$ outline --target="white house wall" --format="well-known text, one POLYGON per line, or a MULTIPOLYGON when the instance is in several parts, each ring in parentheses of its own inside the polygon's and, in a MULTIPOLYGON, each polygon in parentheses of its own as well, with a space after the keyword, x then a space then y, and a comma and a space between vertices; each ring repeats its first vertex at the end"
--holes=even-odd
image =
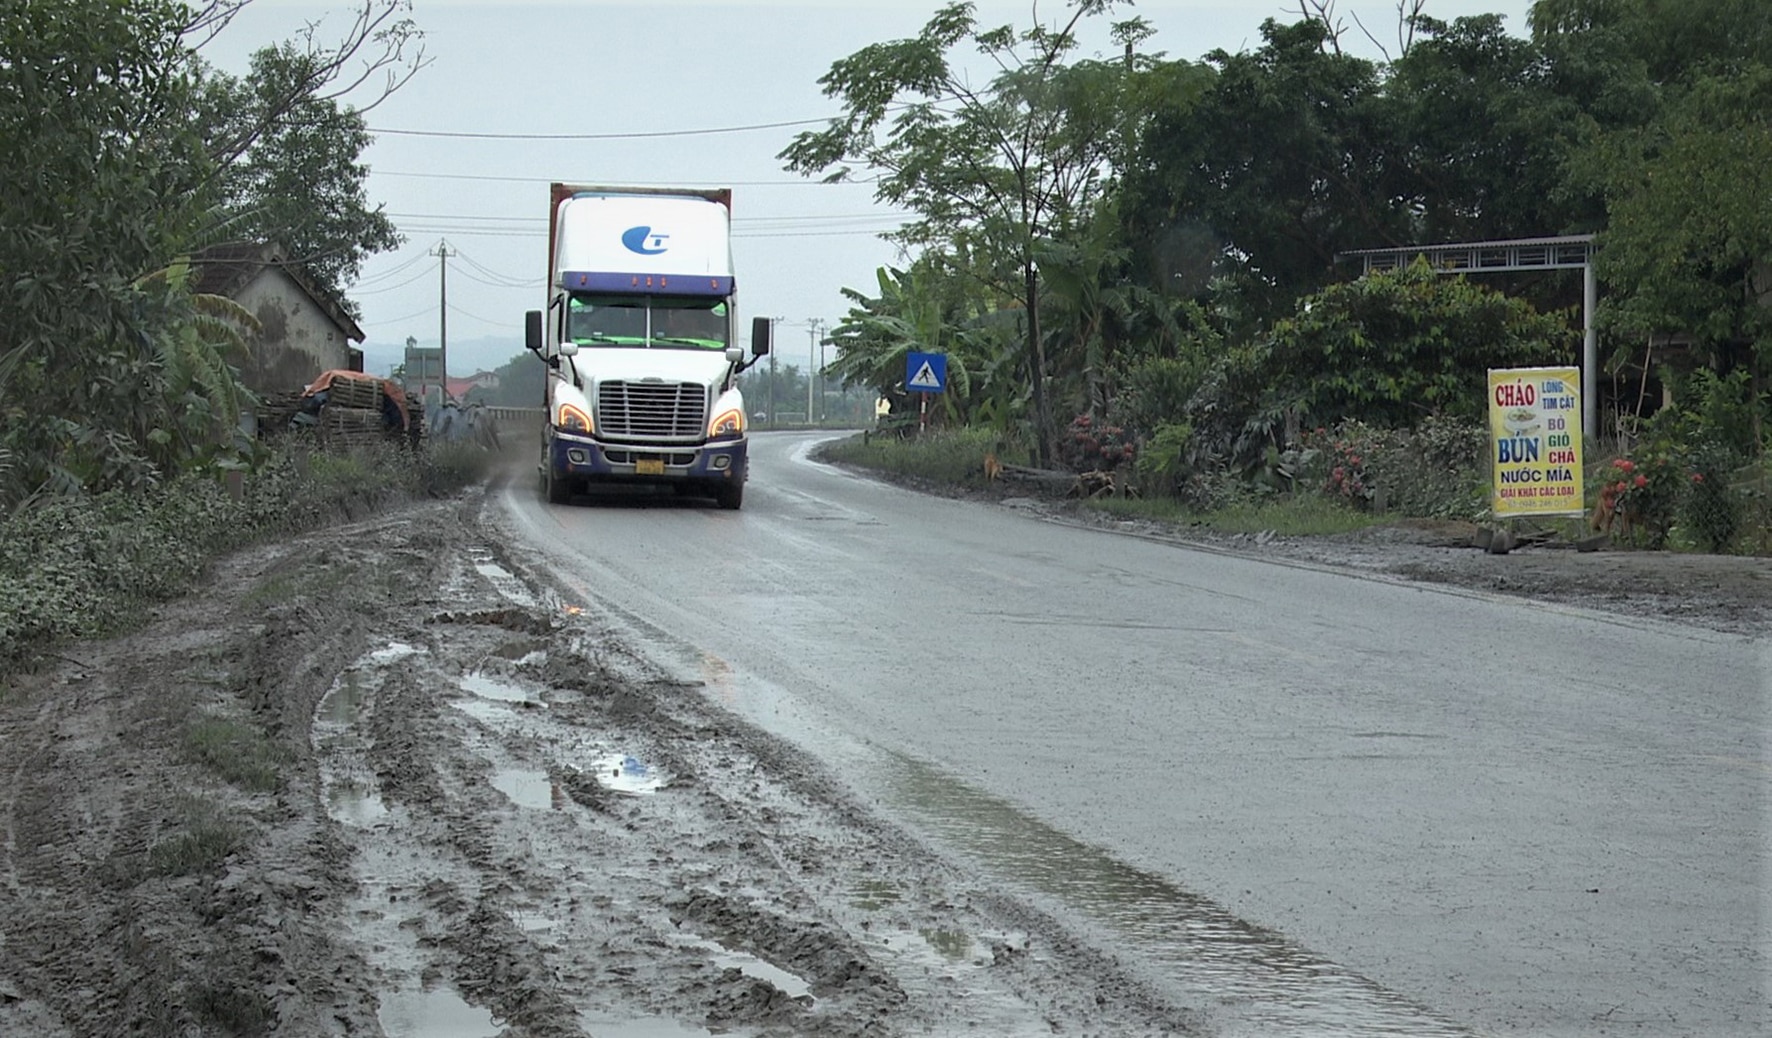
POLYGON ((280 269, 268 267, 235 296, 235 301, 257 317, 262 327, 252 349, 252 356, 241 367, 248 388, 265 394, 300 389, 325 370, 348 368, 350 344, 342 331, 297 283, 280 269))

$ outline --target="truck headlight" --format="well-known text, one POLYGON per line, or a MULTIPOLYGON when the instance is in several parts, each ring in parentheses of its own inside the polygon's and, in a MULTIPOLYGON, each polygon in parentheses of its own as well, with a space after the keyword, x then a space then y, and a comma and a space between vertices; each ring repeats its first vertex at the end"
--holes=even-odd
POLYGON ((714 439, 729 438, 736 438, 743 435, 745 430, 745 420, 742 411, 738 409, 732 409, 721 413, 713 419, 709 427, 709 436, 714 439))
POLYGON ((592 424, 589 415, 579 408, 570 404, 561 404, 557 425, 562 430, 588 433, 592 432, 592 424))

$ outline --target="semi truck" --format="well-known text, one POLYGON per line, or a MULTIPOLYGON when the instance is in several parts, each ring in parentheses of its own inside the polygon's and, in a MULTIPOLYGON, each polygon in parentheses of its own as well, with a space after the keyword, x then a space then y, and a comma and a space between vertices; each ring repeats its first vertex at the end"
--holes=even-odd
POLYGON ((553 184, 551 190, 547 308, 526 313, 526 345, 547 364, 540 484, 548 503, 562 504, 593 484, 652 484, 672 487, 679 495, 711 497, 724 509, 741 509, 748 472, 747 414, 738 386, 738 374, 769 352, 771 327, 767 317, 753 319, 749 357, 736 336, 735 284, 730 243, 731 190, 553 184))

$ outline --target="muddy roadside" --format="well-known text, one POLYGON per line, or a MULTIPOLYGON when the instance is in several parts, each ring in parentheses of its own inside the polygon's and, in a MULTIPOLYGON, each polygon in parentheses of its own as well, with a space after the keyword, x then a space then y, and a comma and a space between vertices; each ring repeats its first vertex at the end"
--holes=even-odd
POLYGON ((1000 893, 874 815, 811 758, 730 716, 703 687, 667 679, 613 638, 592 605, 560 596, 501 538, 481 494, 423 505, 227 558, 202 593, 161 607, 135 635, 67 648, 34 673, 7 679, 0 701, 0 1035, 616 1035, 1187 1034, 1194 1019, 1030 905, 1000 893))

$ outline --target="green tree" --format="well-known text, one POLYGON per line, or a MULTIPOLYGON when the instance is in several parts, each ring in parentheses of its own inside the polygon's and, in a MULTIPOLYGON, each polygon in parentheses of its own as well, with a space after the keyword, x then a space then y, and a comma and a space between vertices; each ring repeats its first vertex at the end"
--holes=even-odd
POLYGON ((1449 24, 1421 16, 1412 21, 1418 34, 1409 49, 1386 67, 1381 106, 1391 197, 1407 209, 1409 242, 1424 243, 1520 238, 1593 230, 1597 211, 1588 200, 1565 192, 1562 158, 1574 134, 1575 104, 1554 94, 1550 74, 1537 45, 1507 33, 1500 17, 1492 14, 1457 19, 1449 24))
POLYGON ((207 104, 231 120, 265 125, 249 146, 220 170, 219 187, 227 215, 225 238, 277 242, 319 285, 342 299, 343 289, 355 279, 366 256, 398 247, 402 240, 380 206, 369 205, 365 183, 369 169, 359 159, 371 141, 362 114, 333 100, 308 94, 289 104, 280 118, 265 118, 264 109, 279 102, 295 83, 310 77, 311 63, 288 44, 263 49, 253 57, 251 72, 243 81, 215 71, 209 77, 207 104))
MULTIPOLYGON (((364 69, 363 78, 390 72, 385 91, 404 81, 391 72, 412 35, 394 15, 410 6, 405 0, 362 0, 355 26, 288 86, 286 103, 260 105, 254 118, 233 118, 217 108, 192 45, 218 31, 247 0, 217 0, 195 7, 169 0, 0 0, 0 141, 0 175, 8 189, 0 193, 0 272, 0 448, 0 507, 16 505, 41 493, 153 485, 178 468, 209 463, 228 447, 226 432, 241 395, 231 364, 247 325, 223 301, 192 294, 181 257, 227 233, 219 182, 232 164, 324 89, 349 89, 346 69, 364 69)), ((308 196, 314 210, 325 210, 334 200, 323 190, 308 196)), ((292 148, 284 156, 293 165, 308 161, 292 148)))
MULTIPOLYGON (((910 208, 920 216, 897 237, 909 246, 955 245, 989 261, 979 266, 1023 303, 1025 354, 1041 460, 1050 459, 1053 430, 1046 397, 1047 364, 1038 322, 1040 290, 1035 248, 1042 237, 1063 234, 1103 188, 1115 157, 1124 147, 1126 74, 1120 63, 1064 62, 1077 45, 1075 30, 1084 19, 1111 10, 1116 0, 1076 0, 1063 27, 979 28, 971 2, 943 6, 916 37, 872 45, 834 63, 819 83, 846 111, 824 130, 801 133, 781 155, 790 171, 842 180, 858 165, 873 172, 878 199, 910 208), (962 44, 974 48, 1000 70, 982 89, 949 56, 962 44)), ((1114 38, 1129 48, 1149 34, 1144 22, 1134 20, 1114 25, 1114 38)))
POLYGON ((1559 67, 1584 72, 1579 141, 1568 158, 1571 182, 1603 199, 1606 219, 1597 256, 1604 326, 1620 335, 1615 367, 1631 362, 1646 334, 1688 334, 1694 342, 1693 360, 1723 374, 1745 368, 1757 398, 1772 370, 1772 213, 1765 201, 1772 196, 1772 7, 1749 0, 1697 0, 1677 7, 1648 0, 1543 0, 1533 11, 1534 34, 1559 67))
POLYGON ((1386 428, 1410 428, 1428 415, 1476 420, 1486 413, 1485 375, 1490 368, 1571 363, 1575 355, 1574 334, 1562 316, 1536 313, 1529 304, 1456 277, 1438 274, 1420 259, 1405 269, 1369 274, 1351 282, 1334 285, 1302 301, 1295 316, 1278 322, 1252 373, 1302 424, 1331 425, 1351 419, 1386 428))
POLYGON ((160 375, 157 354, 164 332, 181 318, 176 293, 144 291, 140 279, 170 262, 202 218, 202 189, 211 167, 192 122, 193 68, 180 39, 190 12, 171 0, 6 0, 0 14, 0 139, 9 143, 0 153, 0 227, 0 272, 0 444, 13 455, 9 485, 0 488, 0 505, 18 500, 41 488, 65 488, 151 469, 141 440, 127 430, 139 412, 154 412, 160 375))
MULTIPOLYGON (((1377 65, 1330 48, 1331 31, 1316 18, 1284 26, 1269 18, 1260 28, 1265 44, 1257 51, 1232 54, 1219 50, 1206 56, 1217 75, 1197 98, 1185 96, 1158 112, 1147 127, 1127 175, 1122 206, 1131 239, 1145 255, 1161 255, 1178 237, 1199 239, 1194 251, 1207 251, 1218 290, 1246 335, 1290 309, 1296 299, 1336 279, 1336 252, 1376 244, 1405 242, 1411 228, 1405 212, 1387 197, 1377 65)), ((1159 278, 1185 269, 1174 260, 1158 265, 1159 278)), ((1186 279, 1202 289, 1209 280, 1197 276, 1186 279)))
POLYGON ((547 366, 533 354, 525 351, 514 355, 494 372, 498 379, 498 388, 489 393, 488 403, 513 407, 541 407, 545 398, 547 366))
MULTIPOLYGON (((360 157, 371 142, 364 116, 427 65, 421 30, 407 17, 411 0, 357 0, 353 21, 338 39, 322 40, 312 25, 295 38, 256 51, 244 78, 205 67, 201 109, 210 153, 219 171, 217 187, 225 222, 212 233, 216 238, 276 241, 323 287, 341 298, 368 256, 397 247, 403 241, 381 207, 369 205, 365 184, 368 172, 360 157), (345 98, 366 93, 360 104, 347 104, 345 98)), ((211 7, 217 20, 231 15, 233 0, 215 0, 211 7)))

